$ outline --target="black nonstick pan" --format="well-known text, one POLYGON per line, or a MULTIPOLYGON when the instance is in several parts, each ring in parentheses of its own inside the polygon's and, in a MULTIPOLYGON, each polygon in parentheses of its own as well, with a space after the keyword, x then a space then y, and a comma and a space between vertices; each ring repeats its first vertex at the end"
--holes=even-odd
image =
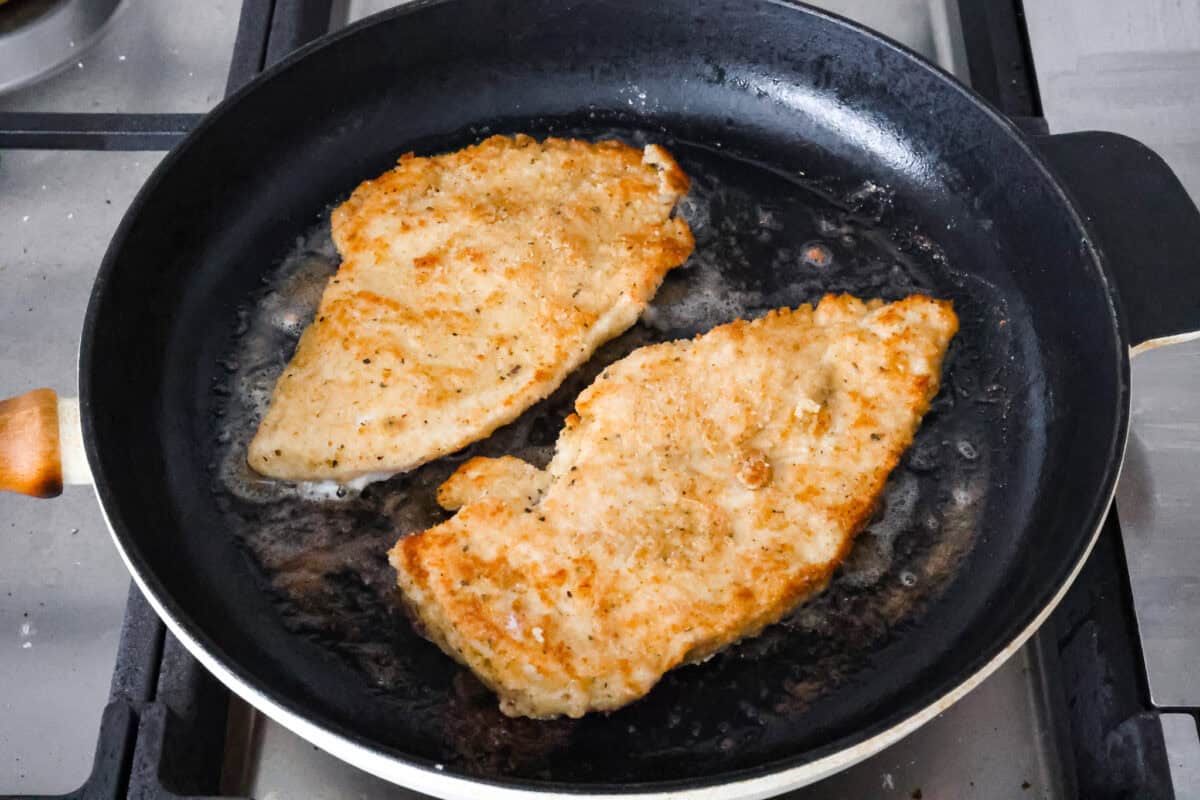
POLYGON ((638 794, 677 798, 761 798, 813 781, 879 751, 939 713, 994 671, 1045 621, 1083 562, 1109 507, 1127 436, 1130 350, 1200 328, 1200 278, 1189 262, 1200 252, 1200 216, 1164 163, 1136 142, 1106 133, 1030 138, 953 79, 892 42, 823 12, 781 1, 440 0, 407 4, 304 49, 220 105, 157 169, 119 227, 97 278, 83 333, 79 375, 86 456, 116 543, 138 584, 181 642, 240 696, 329 752, 394 782, 447 798, 638 794), (701 664, 672 671, 645 699, 613 714, 539 722, 501 717, 494 697, 414 631, 398 607, 385 552, 397 537, 441 518, 432 491, 465 455, 506 452, 544 461, 576 393, 606 364, 645 343, 692 335, 713 325, 842 292, 893 299, 920 292, 953 299, 962 322, 932 411, 889 484, 881 510, 825 593, 770 630, 701 664), (431 154, 509 132, 663 143, 694 180, 681 209, 698 239, 693 259, 670 275, 640 323, 607 347, 551 397, 485 442, 409 474, 358 490, 267 482, 244 469, 244 451, 265 398, 337 261, 328 239, 328 209, 407 150, 431 154))

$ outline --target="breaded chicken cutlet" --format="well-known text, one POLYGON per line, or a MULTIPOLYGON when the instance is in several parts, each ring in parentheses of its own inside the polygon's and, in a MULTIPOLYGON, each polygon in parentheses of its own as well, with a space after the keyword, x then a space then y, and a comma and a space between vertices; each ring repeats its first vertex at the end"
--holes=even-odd
POLYGON ((458 513, 443 524, 400 540, 390 554, 406 603, 431 639, 494 690, 505 713, 536 718, 618 708, 646 694, 668 669, 704 658, 772 623, 823 588, 872 513, 889 474, 908 447, 939 385, 942 360, 959 324, 950 303, 916 295, 893 304, 829 295, 817 306, 772 312, 762 319, 725 324, 697 338, 645 347, 608 367, 579 397, 546 471, 511 457, 467 461, 441 488, 438 500, 458 513))
POLYGON ((315 317, 276 384, 267 411, 248 450, 249 466, 266 476, 295 480, 347 480, 406 471, 485 437, 555 389, 598 346, 632 326, 668 271, 687 260, 694 243, 686 222, 672 214, 676 202, 687 192, 689 180, 666 150, 652 144, 641 150, 613 140, 595 143, 550 138, 541 143, 520 135, 498 136, 456 152, 430 157, 404 156, 393 170, 361 184, 332 214, 332 235, 343 262, 324 292, 315 317))

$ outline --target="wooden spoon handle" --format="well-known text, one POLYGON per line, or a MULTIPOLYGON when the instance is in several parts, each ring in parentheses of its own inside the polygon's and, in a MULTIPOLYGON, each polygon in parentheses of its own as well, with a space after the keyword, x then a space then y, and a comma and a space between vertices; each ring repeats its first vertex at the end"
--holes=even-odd
POLYGON ((6 400, 0 400, 0 490, 16 492, 36 497, 53 497, 62 493, 63 475, 60 443, 58 399, 54 391, 43 388, 6 400))

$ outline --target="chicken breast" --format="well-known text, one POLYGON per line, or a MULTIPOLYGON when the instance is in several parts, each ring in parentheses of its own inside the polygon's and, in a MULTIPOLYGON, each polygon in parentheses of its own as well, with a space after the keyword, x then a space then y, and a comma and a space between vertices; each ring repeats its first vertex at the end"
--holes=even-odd
POLYGON ((344 261, 324 292, 315 317, 276 384, 266 415, 249 447, 248 464, 261 474, 284 479, 341 481, 408 470, 485 437, 551 392, 599 346, 632 325, 669 270, 685 261, 693 247, 691 232, 673 210, 690 181, 667 152, 654 144, 640 150, 615 141, 594 143, 550 138, 541 143, 522 135, 498 136, 451 154, 422 158, 406 155, 392 171, 361 184, 332 214, 332 235, 344 261))
POLYGON ((497 692, 504 713, 540 717, 614 709, 645 695, 669 668, 702 659, 773 622, 823 588, 874 509, 889 474, 910 442, 939 385, 941 362, 959 323, 949 302, 916 295, 892 304, 829 295, 815 308, 781 309, 753 322, 735 321, 696 338, 646 347, 611 365, 580 396, 558 439, 555 456, 544 472, 514 458, 472 459, 442 485, 439 500, 460 510, 443 524, 400 540, 390 554, 404 598, 430 638, 497 692))

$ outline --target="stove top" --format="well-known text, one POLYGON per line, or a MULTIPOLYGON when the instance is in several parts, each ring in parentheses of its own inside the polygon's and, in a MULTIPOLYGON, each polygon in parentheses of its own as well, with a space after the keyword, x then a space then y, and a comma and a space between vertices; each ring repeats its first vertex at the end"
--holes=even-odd
MULTIPOLYGON (((791 794, 790 798, 1200 797, 1200 744, 1191 710, 1200 705, 1196 671, 1179 668, 1200 656, 1200 641, 1185 612, 1200 605, 1194 576, 1200 573, 1182 507, 1195 483, 1200 414, 1182 400, 1191 384, 1173 379, 1181 359, 1200 359, 1200 347, 1170 349, 1135 362, 1136 403, 1131 458, 1119 501, 1125 525, 1111 518, 1079 581, 1048 625, 1008 664, 954 707, 902 742, 838 776, 791 794)), ((174 641, 128 581, 90 489, 70 488, 54 503, 0 495, 0 672, 7 690, 0 701, 0 796, 139 797, 418 798, 328 756, 229 695, 174 641)), ((310 39, 393 4, 387 0, 208 0, 126 0, 105 34, 63 71, 0 99, 0 397, 43 386, 73 395, 77 339, 91 282, 108 240, 133 196, 159 160, 221 97, 310 39)), ((893 36, 970 84, 1030 131, 1045 131, 1020 4, 975 0, 826 0, 817 4, 893 36)))

